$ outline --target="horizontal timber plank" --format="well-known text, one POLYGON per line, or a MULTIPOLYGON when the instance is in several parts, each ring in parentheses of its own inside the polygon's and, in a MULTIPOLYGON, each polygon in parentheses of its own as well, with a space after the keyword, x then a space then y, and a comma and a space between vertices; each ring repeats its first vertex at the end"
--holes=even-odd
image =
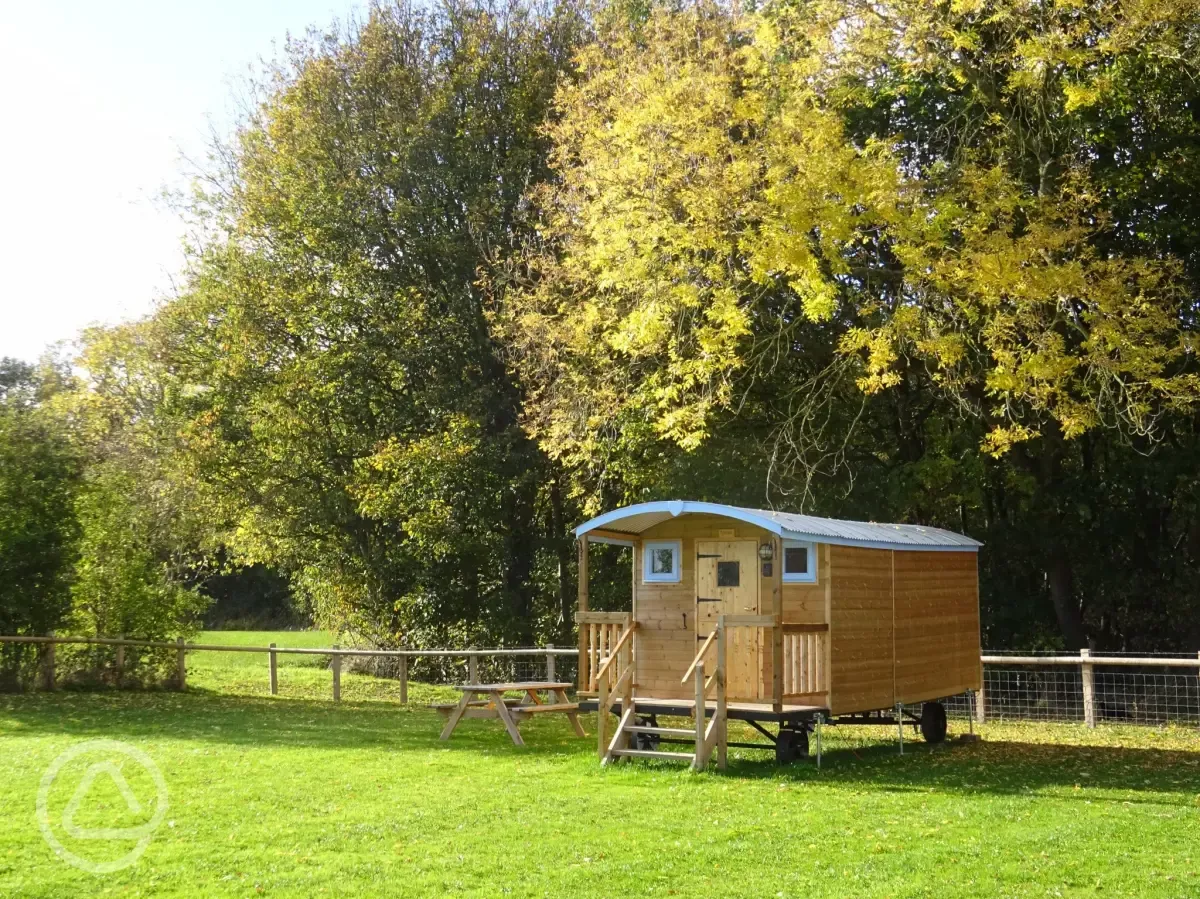
POLYGON ((765 627, 770 628, 774 627, 775 621, 772 615, 724 615, 723 618, 725 625, 729 627, 756 627, 761 628, 765 627))
POLYGON ((578 703, 563 703, 553 704, 548 703, 537 705, 528 705, 510 706, 510 711, 522 715, 529 715, 545 713, 558 713, 578 710, 578 703))

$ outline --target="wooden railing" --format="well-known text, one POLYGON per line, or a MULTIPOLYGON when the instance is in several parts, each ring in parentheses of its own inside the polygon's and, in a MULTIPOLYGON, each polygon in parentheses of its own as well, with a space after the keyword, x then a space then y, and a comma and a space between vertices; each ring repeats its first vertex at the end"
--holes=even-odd
POLYGON ((726 660, 727 656, 725 616, 721 616, 712 632, 700 648, 681 681, 685 686, 691 678, 694 686, 695 708, 695 752, 692 766, 694 770, 701 770, 706 767, 715 749, 718 756, 718 767, 724 771, 727 762, 726 660), (705 656, 714 644, 716 649, 715 668, 712 675, 706 677, 705 666, 705 656), (707 699, 715 691, 716 700, 714 714, 706 720, 707 699))
POLYGON ((605 661, 611 657, 621 636, 632 624, 632 614, 628 612, 596 612, 589 611, 577 613, 579 644, 578 691, 580 695, 596 695, 599 689, 598 674, 605 661))
POLYGON ((828 624, 807 625, 786 623, 783 627, 783 668, 782 672, 783 696, 784 700, 810 697, 827 692, 829 688, 827 662, 828 624))
POLYGON ((628 736, 626 729, 634 717, 633 693, 635 672, 633 652, 633 635, 636 629, 636 623, 630 622, 620 634, 608 655, 600 665, 595 674, 598 691, 597 718, 597 738, 598 756, 603 763, 612 759, 614 750, 627 748, 628 736), (622 716, 611 742, 608 737, 609 715, 618 698, 621 702, 622 716))

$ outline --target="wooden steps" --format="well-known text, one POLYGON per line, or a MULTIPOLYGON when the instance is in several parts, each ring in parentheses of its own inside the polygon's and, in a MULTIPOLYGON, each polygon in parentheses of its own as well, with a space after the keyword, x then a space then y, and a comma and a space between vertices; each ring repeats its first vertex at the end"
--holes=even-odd
POLYGON ((695 752, 661 750, 656 748, 635 748, 638 742, 635 735, 649 735, 659 737, 673 737, 694 740, 696 736, 696 728, 667 727, 638 723, 635 699, 624 712, 603 760, 604 765, 617 761, 622 758, 633 759, 655 759, 673 762, 683 762, 694 766, 696 758, 695 752))
POLYGON ((694 739, 695 735, 695 728, 679 728, 663 727, 644 725, 631 725, 625 728, 625 732, 632 733, 651 734, 661 736, 675 736, 694 739))
POLYGON ((611 755, 621 757, 652 759, 693 762, 695 758, 694 753, 643 750, 631 749, 616 749, 611 751, 611 755))
POLYGON ((599 665, 595 679, 599 694, 596 704, 598 719, 598 753, 603 767, 623 759, 655 759, 687 762, 693 770, 703 770, 715 752, 720 769, 726 768, 726 722, 728 714, 726 691, 726 629, 728 616, 721 615, 704 645, 694 658, 683 681, 694 680, 695 698, 690 710, 694 723, 691 727, 662 727, 647 722, 656 721, 654 712, 647 708, 638 709, 644 700, 634 698, 635 681, 631 639, 637 626, 631 621, 599 665), (672 752, 659 749, 661 738, 676 738, 667 742, 694 745, 694 752, 672 752), (607 734, 607 716, 620 698, 620 718, 610 741, 607 734), (706 675, 704 655, 714 645, 716 649, 716 666, 711 675, 706 675), (707 697, 715 686, 717 695, 710 715, 707 697), (645 717, 638 717, 639 709, 645 717))

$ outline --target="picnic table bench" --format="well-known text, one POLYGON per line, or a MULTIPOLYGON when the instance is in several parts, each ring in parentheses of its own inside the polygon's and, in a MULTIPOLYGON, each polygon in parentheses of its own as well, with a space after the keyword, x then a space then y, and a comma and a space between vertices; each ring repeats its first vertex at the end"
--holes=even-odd
POLYGON ((578 703, 568 701, 566 692, 573 684, 556 682, 513 682, 493 684, 461 684, 454 688, 462 692, 462 698, 456 703, 433 704, 433 708, 448 718, 440 738, 447 741, 463 718, 500 718, 514 743, 519 746, 525 745, 517 725, 532 715, 548 713, 566 714, 578 737, 587 736, 578 720, 578 703), (521 697, 505 697, 510 692, 523 693, 521 697), (542 699, 543 692, 554 697, 548 702, 542 699))

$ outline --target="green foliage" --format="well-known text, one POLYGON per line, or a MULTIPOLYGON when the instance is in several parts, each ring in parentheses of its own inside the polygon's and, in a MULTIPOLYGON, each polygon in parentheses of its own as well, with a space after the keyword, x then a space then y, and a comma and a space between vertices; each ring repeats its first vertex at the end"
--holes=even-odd
MULTIPOLYGON (((1194 345, 1200 274, 1197 0, 818 0, 741 8, 712 3, 525 4, 522 0, 478 0, 423 9, 381 3, 350 29, 293 41, 266 74, 239 130, 216 154, 192 209, 197 238, 181 293, 147 322, 87 334, 82 390, 58 373, 52 410, 88 464, 80 598, 120 586, 133 606, 162 604, 182 627, 191 605, 179 591, 244 569, 280 573, 321 625, 383 643, 443 645, 570 639, 574 587, 571 527, 586 515, 627 502, 676 497, 785 507, 840 517, 939 524, 980 537, 985 640, 990 645, 1195 649, 1200 623, 1200 379, 1194 345)), ((597 551, 592 594, 597 607, 627 603, 626 553, 597 551)), ((0 372, 0 392, 29 380, 12 366, 0 372)))
MULTIPOLYGON (((81 460, 62 422, 47 408, 64 374, 43 366, 43 371, 8 358, 0 361, 0 634, 44 635, 58 627, 69 609, 77 529, 74 511, 74 499, 79 480, 81 460)), ((0 685, 10 688, 28 678, 32 654, 17 645, 0 646, 0 685)))
MULTIPOLYGON (((620 21, 581 55, 581 79, 560 93, 554 134, 557 180, 540 194, 548 243, 527 261, 538 277, 530 289, 514 296, 508 319, 526 376, 540 389, 530 420, 550 451, 573 461, 587 460, 607 437, 611 415, 651 422, 655 434, 691 450, 711 434, 713 417, 739 402, 736 380, 775 377, 801 330, 821 328, 853 365, 829 370, 872 395, 899 386, 911 365, 926 369, 928 391, 989 425, 981 448, 997 456, 1052 429, 1070 439, 1106 424, 1149 435, 1165 413, 1190 411, 1200 392, 1179 310, 1187 301, 1178 260, 1160 254, 1106 253, 1116 227, 1086 166, 1074 165, 1068 140, 1049 156, 1019 118, 987 125, 997 134, 986 141, 970 131, 946 148, 907 144, 882 129, 851 135, 840 109, 879 102, 865 83, 882 66, 892 96, 934 74, 968 108, 977 101, 970 79, 955 66, 956 55, 971 57, 974 10, 947 15, 900 0, 886 10, 869 3, 847 25, 843 1, 761 16, 736 16, 711 8, 657 12, 635 32, 620 21), (1042 153, 1038 183, 1029 184, 1018 149, 1042 153)), ((1002 88, 996 106, 1019 109, 1034 86, 1028 69, 1053 65, 1022 40, 1030 27, 1015 0, 1009 17, 991 25, 1016 52, 979 51, 1002 88)), ((1074 23, 1071 2, 1055 12, 1073 22, 1068 40, 1057 17, 1042 25, 1036 48, 1095 44, 1106 25, 1074 23)), ((1146 47, 1112 37, 1099 61, 1147 52, 1146 47)), ((1036 87, 1064 107, 1072 81, 1036 87)), ((1119 11, 1102 4, 1103 22, 1137 30, 1119 11)))
POLYGON ((173 384, 167 399, 180 436, 179 470, 209 498, 222 543, 244 564, 265 563, 287 572, 321 624, 384 643, 526 640, 558 629, 559 599, 536 590, 533 568, 540 563, 539 488, 546 461, 519 427, 520 393, 499 358, 485 321, 480 272, 517 240, 524 190, 545 176, 546 138, 539 129, 581 26, 570 6, 542 13, 512 3, 418 8, 376 6, 361 29, 295 42, 264 84, 261 101, 226 152, 229 172, 218 190, 198 199, 196 213, 208 229, 182 295, 159 314, 161 358, 173 384))
MULTIPOLYGON (((120 633, 134 639, 163 640, 193 634, 208 600, 194 589, 212 545, 205 530, 201 500, 171 469, 172 425, 165 402, 171 381, 153 357, 154 322, 86 330, 77 360, 80 380, 56 396, 55 415, 68 424, 84 470, 72 509, 77 530, 70 611, 62 626, 76 634, 106 636, 120 633)), ((76 646, 59 651, 64 683, 107 683, 116 675, 103 649, 76 646)), ((170 653, 138 650, 128 652, 122 676, 127 684, 156 684, 173 671, 170 653)))
POLYGON ((239 567, 226 566, 205 578, 202 587, 203 593, 212 598, 212 603, 205 612, 203 622, 205 628, 216 630, 236 630, 244 628, 298 628, 307 626, 312 623, 294 601, 287 579, 274 570, 261 566, 239 567))
MULTIPOLYGON (((163 640, 194 636, 208 599, 173 577, 163 556, 164 540, 151 513, 154 507, 138 498, 146 484, 108 461, 92 465, 76 502, 81 536, 68 626, 73 635, 121 635, 142 640, 163 640)), ((125 683, 157 683, 173 673, 174 655, 170 650, 156 650, 133 647, 127 651, 122 677, 125 683)), ((109 680, 115 673, 104 664, 109 651, 102 647, 64 647, 61 653, 66 682, 89 682, 109 680)))
POLYGON ((760 499, 837 516, 938 523, 983 538, 985 622, 992 643, 1159 645, 1172 634, 1134 612, 1137 583, 1162 584, 1173 612, 1198 606, 1193 477, 1177 475, 1194 462, 1197 379, 1194 338, 1196 232, 1184 185, 1200 155, 1193 121, 1170 102, 1195 102, 1197 6, 1188 0, 1131 6, 1114 3, 872 3, 831 0, 740 14, 713 5, 661 6, 643 20, 609 16, 580 58, 580 77, 560 90, 552 133, 556 179, 536 192, 543 237, 514 264, 522 279, 497 320, 530 392, 524 418, 544 449, 576 474, 593 510, 620 500, 683 494, 739 501, 756 486, 760 499), (1136 494, 1151 540, 1109 524, 1136 494))

